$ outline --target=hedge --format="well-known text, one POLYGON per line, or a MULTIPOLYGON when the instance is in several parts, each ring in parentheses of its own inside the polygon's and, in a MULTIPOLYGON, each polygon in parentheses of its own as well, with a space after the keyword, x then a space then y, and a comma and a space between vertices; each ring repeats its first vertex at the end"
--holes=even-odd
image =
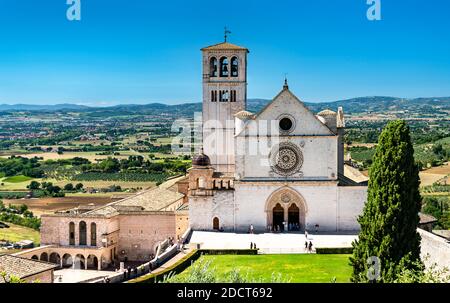
POLYGON ((135 279, 129 280, 128 283, 155 283, 163 281, 165 276, 168 276, 172 272, 178 274, 188 267, 196 260, 201 256, 200 250, 194 250, 188 254, 177 262, 172 265, 164 270, 158 273, 151 273, 147 274, 135 279))
POLYGON ((353 252, 353 248, 351 247, 338 247, 334 248, 316 248, 316 253, 319 254, 352 254, 353 252))

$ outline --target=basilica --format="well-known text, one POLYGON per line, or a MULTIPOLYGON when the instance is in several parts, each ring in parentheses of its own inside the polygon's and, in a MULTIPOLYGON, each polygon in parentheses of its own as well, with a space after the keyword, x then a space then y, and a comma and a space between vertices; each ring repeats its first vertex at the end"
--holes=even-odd
POLYGON ((199 231, 266 232, 301 232, 310 230, 328 232, 353 232, 359 229, 357 218, 361 213, 367 197, 367 180, 362 180, 345 165, 343 140, 345 124, 343 109, 325 110, 315 115, 291 91, 286 80, 280 91, 269 104, 258 113, 246 111, 247 89, 247 49, 225 41, 202 49, 203 69, 202 151, 194 155, 188 174, 171 179, 156 187, 145 190, 130 197, 101 206, 85 205, 41 216, 41 246, 20 253, 21 257, 56 263, 60 268, 69 267, 80 269, 108 269, 116 267, 118 262, 134 261, 146 262, 158 255, 164 243, 175 240, 182 241, 190 231, 199 231))
POLYGON ((345 170, 343 141, 345 126, 344 112, 340 106, 337 111, 325 110, 314 115, 290 89, 286 80, 281 90, 266 107, 258 113, 246 111, 247 89, 247 61, 248 49, 226 42, 202 48, 203 76, 203 111, 202 152, 193 158, 193 166, 189 172, 189 219, 192 230, 217 230, 243 232, 253 229, 257 231, 302 231, 311 229, 329 232, 356 231, 360 228, 356 219, 361 213, 367 197, 367 182, 359 182, 346 175, 345 170))

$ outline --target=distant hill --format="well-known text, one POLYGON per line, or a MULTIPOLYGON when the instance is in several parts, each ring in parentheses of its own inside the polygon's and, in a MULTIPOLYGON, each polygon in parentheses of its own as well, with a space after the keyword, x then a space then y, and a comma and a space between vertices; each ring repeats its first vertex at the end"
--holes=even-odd
MULTIPOLYGON (((328 108, 336 111, 339 106, 343 106, 346 113, 386 113, 394 111, 401 111, 419 113, 446 113, 450 108, 450 97, 424 98, 407 99, 394 97, 379 96, 361 97, 344 100, 316 103, 304 102, 314 113, 328 108)), ((45 112, 59 111, 84 112, 86 115, 94 117, 110 117, 135 114, 148 115, 192 116, 194 112, 200 112, 202 109, 202 103, 188 103, 184 104, 170 105, 159 103, 152 103, 148 104, 126 104, 107 107, 94 107, 72 104, 42 105, 30 105, 26 104, 8 105, 0 105, 0 112, 19 111, 47 111, 45 112)), ((256 113, 260 111, 263 107, 271 101, 267 99, 247 99, 247 110, 256 113)))
POLYGON ((47 105, 43 105, 21 104, 16 104, 12 105, 6 104, 0 104, 0 111, 50 111, 69 110, 73 110, 77 111, 87 109, 91 108, 90 107, 81 105, 71 104, 63 103, 65 104, 47 105))

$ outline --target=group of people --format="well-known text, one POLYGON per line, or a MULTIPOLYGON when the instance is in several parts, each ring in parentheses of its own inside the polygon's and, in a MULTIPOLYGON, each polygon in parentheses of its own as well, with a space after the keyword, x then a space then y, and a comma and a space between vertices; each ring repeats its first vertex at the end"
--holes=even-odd
POLYGON ((256 243, 250 242, 250 249, 256 249, 256 243))
POLYGON ((308 243, 308 233, 306 229, 305 231, 305 252, 312 253, 312 251, 313 245, 311 240, 310 239, 308 243))
POLYGON ((290 223, 284 222, 281 224, 274 224, 273 226, 269 224, 267 227, 267 231, 276 232, 284 232, 285 230, 290 231, 299 231, 301 230, 300 225, 299 223, 290 223))

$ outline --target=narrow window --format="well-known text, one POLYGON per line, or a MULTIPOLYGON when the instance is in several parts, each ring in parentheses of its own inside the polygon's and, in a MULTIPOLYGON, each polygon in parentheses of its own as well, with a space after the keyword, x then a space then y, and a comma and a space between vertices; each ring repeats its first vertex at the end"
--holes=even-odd
POLYGON ((91 246, 97 246, 97 239, 96 235, 97 237, 96 227, 96 223, 92 222, 94 223, 91 223, 91 246))
POLYGON ((236 102, 236 90, 231 90, 231 96, 230 100, 231 99, 230 101, 232 102, 236 102))
POLYGON ((229 91, 227 90, 223 91, 222 90, 222 95, 220 101, 223 102, 228 102, 229 100, 229 91))
POLYGON ((220 76, 223 77, 227 77, 229 76, 228 63, 228 59, 226 57, 222 57, 220 60, 220 76))
POLYGON ((86 222, 82 221, 79 224, 79 245, 87 245, 87 234, 86 222))
POLYGON ((213 77, 217 77, 217 59, 214 57, 213 56, 210 60, 210 76, 213 77))
POLYGON ((70 222, 69 225, 69 245, 75 245, 75 226, 74 222, 70 222))
POLYGON ((239 67, 238 59, 237 57, 233 57, 231 60, 231 76, 233 77, 237 77, 238 75, 238 65, 239 67))

